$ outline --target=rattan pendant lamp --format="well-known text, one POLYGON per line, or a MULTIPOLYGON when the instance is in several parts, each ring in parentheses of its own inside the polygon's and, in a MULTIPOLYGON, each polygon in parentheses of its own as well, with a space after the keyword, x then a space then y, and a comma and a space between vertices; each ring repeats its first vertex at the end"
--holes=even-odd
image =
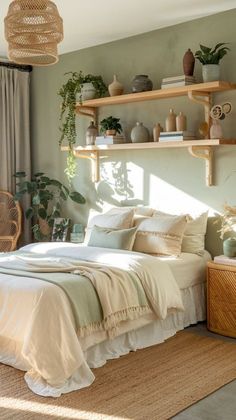
POLYGON ((35 66, 45 66, 55 64, 58 60, 58 54, 57 45, 63 40, 63 22, 58 12, 56 5, 51 0, 13 0, 9 6, 8 13, 4 20, 5 26, 5 37, 8 43, 8 52, 9 60, 21 64, 29 64, 35 66))

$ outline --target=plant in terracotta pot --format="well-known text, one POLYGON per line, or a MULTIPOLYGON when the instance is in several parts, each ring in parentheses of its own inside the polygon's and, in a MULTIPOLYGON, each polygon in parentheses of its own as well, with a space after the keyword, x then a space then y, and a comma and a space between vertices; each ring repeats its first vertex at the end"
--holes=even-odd
POLYGON ((112 135, 121 134, 122 130, 122 127, 119 121, 121 120, 112 116, 109 116, 101 121, 100 123, 101 129, 101 133, 107 135, 112 135))
POLYGON ((220 79, 220 68, 219 63, 221 59, 225 56, 230 49, 226 47, 227 43, 218 43, 215 47, 211 48, 200 44, 200 50, 196 51, 195 56, 201 63, 203 65, 202 69, 203 81, 208 82, 218 80, 220 79))
POLYGON ((13 175, 17 180, 17 191, 14 197, 15 201, 20 201, 26 194, 31 196, 31 205, 25 212, 25 218, 33 220, 33 225, 32 227, 34 238, 39 241, 49 239, 51 231, 55 218, 61 217, 61 202, 65 201, 69 198, 73 201, 79 204, 85 204, 85 199, 79 192, 71 191, 64 185, 56 179, 52 179, 46 176, 43 172, 35 173, 30 181, 25 181, 26 173, 24 172, 17 172, 13 175))
POLYGON ((70 182, 72 178, 76 175, 76 163, 73 151, 73 147, 76 142, 77 131, 76 130, 76 113, 75 111, 77 98, 82 105, 82 101, 88 99, 88 96, 83 95, 84 83, 90 83, 90 87, 87 90, 87 94, 95 93, 95 96, 100 97, 105 95, 107 88, 101 76, 95 76, 90 74, 84 75, 82 71, 79 72, 71 72, 64 74, 69 76, 66 82, 63 84, 58 93, 62 100, 60 115, 60 119, 61 127, 60 125, 61 136, 59 142, 59 146, 61 146, 65 139, 68 144, 69 148, 67 160, 67 167, 65 171, 70 182))

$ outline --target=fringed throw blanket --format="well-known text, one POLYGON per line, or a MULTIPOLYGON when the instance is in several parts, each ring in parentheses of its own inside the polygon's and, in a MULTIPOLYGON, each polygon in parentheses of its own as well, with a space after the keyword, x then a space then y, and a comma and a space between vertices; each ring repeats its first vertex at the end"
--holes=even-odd
POLYGON ((70 301, 74 316, 77 330, 79 336, 84 336, 100 330, 106 330, 110 338, 117 336, 117 328, 122 321, 137 319, 143 315, 152 311, 156 314, 157 318, 165 319, 169 310, 184 310, 179 288, 167 264, 149 256, 143 256, 133 253, 128 253, 126 257, 106 264, 91 261, 77 260, 69 258, 48 256, 17 251, 18 252, 0 256, 0 273, 9 274, 19 277, 27 277, 39 279, 55 284, 63 289, 70 301))

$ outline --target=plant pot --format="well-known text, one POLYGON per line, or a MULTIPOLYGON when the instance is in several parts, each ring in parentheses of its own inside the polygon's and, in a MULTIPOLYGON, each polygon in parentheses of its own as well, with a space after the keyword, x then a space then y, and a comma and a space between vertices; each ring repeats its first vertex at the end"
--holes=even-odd
POLYGON ((81 98, 82 102, 87 100, 94 99, 96 96, 96 90, 93 84, 93 83, 89 82, 91 83, 85 83, 81 85, 81 98))
POLYGON ((112 130, 106 130, 105 135, 108 136, 115 136, 116 134, 116 130, 110 129, 112 130))
POLYGON ((203 82, 207 82, 216 81, 220 80, 220 68, 219 64, 208 64, 202 66, 202 72, 203 82))
POLYGON ((38 220, 40 228, 41 233, 45 236, 49 238, 50 238, 52 230, 53 229, 49 226, 47 221, 41 218, 38 219, 38 220))
POLYGON ((233 237, 226 239, 223 243, 223 251, 224 255, 230 258, 236 257, 236 238, 234 237, 233 237))

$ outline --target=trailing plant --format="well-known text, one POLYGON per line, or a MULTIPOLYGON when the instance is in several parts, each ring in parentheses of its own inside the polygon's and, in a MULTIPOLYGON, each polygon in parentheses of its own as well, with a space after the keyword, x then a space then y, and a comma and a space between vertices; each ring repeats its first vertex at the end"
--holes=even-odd
POLYGON ((76 114, 75 110, 76 106, 76 98, 78 94, 80 97, 80 101, 82 104, 81 90, 83 83, 91 82, 95 88, 97 96, 99 97, 103 96, 106 92, 107 88, 101 76, 95 76, 91 74, 84 75, 82 71, 77 72, 69 72, 64 75, 70 75, 67 81, 63 84, 58 93, 62 100, 61 106, 60 117, 60 126, 61 136, 59 142, 60 147, 65 139, 68 144, 69 148, 67 160, 67 167, 65 171, 70 183, 72 178, 76 175, 76 164, 75 157, 73 153, 73 147, 76 142, 76 138, 77 134, 76 129, 76 114))
POLYGON ((17 191, 14 197, 15 201, 20 201, 26 194, 31 196, 31 205, 25 210, 25 218, 34 220, 32 228, 35 239, 39 241, 48 238, 42 231, 42 227, 40 225, 40 220, 44 220, 51 229, 55 218, 61 217, 61 202, 65 201, 69 198, 73 201, 79 204, 84 204, 86 201, 84 197, 78 192, 72 191, 59 181, 48 177, 42 172, 35 173, 30 181, 25 181, 26 173, 22 171, 23 172, 17 172, 13 175, 17 180, 17 191))
POLYGON ((203 65, 210 64, 219 64, 220 60, 225 56, 230 49, 226 47, 227 43, 219 43, 213 48, 207 47, 205 46, 200 44, 200 50, 196 51, 195 56, 203 65))
POLYGON ((114 116, 110 116, 104 119, 100 122, 101 129, 101 133, 105 133, 108 130, 114 130, 118 133, 120 134, 122 131, 122 127, 119 121, 121 120, 118 118, 112 117, 114 116))

